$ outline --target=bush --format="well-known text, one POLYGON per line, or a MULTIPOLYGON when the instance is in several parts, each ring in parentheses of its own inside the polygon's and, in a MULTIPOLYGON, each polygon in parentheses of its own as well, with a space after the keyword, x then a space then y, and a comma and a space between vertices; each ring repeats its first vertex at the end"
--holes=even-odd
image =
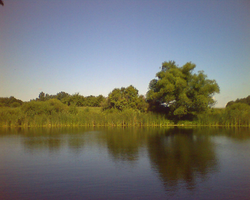
POLYGON ((21 106, 21 104, 17 102, 14 102, 9 106, 15 108, 21 106))
POLYGON ((25 103, 22 107, 22 111, 26 114, 30 116, 46 114, 46 115, 50 115, 53 113, 58 113, 67 112, 68 110, 68 106, 64 104, 60 101, 56 99, 51 99, 47 101, 32 101, 25 103))

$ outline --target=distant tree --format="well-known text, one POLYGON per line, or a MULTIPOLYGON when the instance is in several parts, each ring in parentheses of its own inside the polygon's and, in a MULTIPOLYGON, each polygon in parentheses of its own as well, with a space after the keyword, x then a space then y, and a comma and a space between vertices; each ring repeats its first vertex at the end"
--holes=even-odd
POLYGON ((85 97, 85 101, 84 106, 94 107, 98 106, 97 105, 96 97, 92 95, 85 97))
POLYGON ((250 95, 247 97, 243 98, 239 99, 239 97, 237 100, 233 101, 229 101, 226 106, 227 107, 228 107, 236 103, 243 103, 249 105, 250 105, 250 95))
POLYGON ((45 101, 45 93, 43 92, 42 91, 39 95, 39 100, 41 101, 45 101))
POLYGON ((136 99, 136 103, 137 109, 143 112, 149 111, 148 110, 148 103, 146 102, 146 98, 142 95, 141 95, 136 99))
POLYGON ((24 103, 20 100, 15 98, 16 97, 10 96, 12 97, 7 98, 9 97, 0 97, 0 104, 1 106, 10 107, 17 107, 23 104, 24 103))
POLYGON ((85 98, 81 95, 78 93, 73 94, 75 95, 71 95, 69 99, 70 99, 70 104, 68 105, 83 106, 84 104, 85 98))
POLYGON ((84 106, 95 107, 100 107, 102 103, 105 99, 105 97, 101 95, 97 96, 90 95, 90 96, 85 97, 85 99, 84 106))
POLYGON ((228 107, 234 104, 234 101, 229 101, 226 105, 226 107, 228 107))
POLYGON ((216 103, 212 96, 216 93, 219 93, 219 87, 215 80, 209 80, 202 70, 197 73, 199 74, 193 74, 193 69, 197 66, 190 62, 186 63, 184 66, 180 67, 177 66, 174 61, 170 61, 162 63, 162 69, 156 75, 157 78, 150 81, 149 86, 149 90, 147 93, 146 98, 150 105, 150 108, 157 111, 162 109, 164 110, 173 117, 179 119, 187 117, 191 117, 199 113, 204 112, 210 107, 216 103))
POLYGON ((10 104, 10 107, 15 107, 13 108, 18 107, 22 105, 18 102, 14 102, 10 104))
POLYGON ((56 94, 56 98, 59 100, 61 100, 70 96, 68 93, 62 91, 56 94))
POLYGON ((142 97, 144 96, 139 96, 138 94, 138 90, 133 86, 131 85, 126 88, 123 87, 119 89, 120 88, 115 88, 108 96, 106 103, 103 108, 106 109, 116 109, 122 111, 122 110, 130 108, 131 109, 136 109, 142 111, 146 111, 146 103, 145 98, 142 97))
POLYGON ((105 101, 105 97, 102 95, 100 95, 96 97, 96 105, 97 107, 101 107, 102 103, 105 101))
POLYGON ((23 104, 21 108, 23 112, 29 116, 41 115, 42 114, 51 115, 54 113, 59 113, 68 112, 68 106, 64 104, 60 101, 57 99, 51 99, 47 101, 31 101, 24 104, 23 104))
POLYGON ((42 92, 40 93, 38 98, 35 99, 38 101, 47 101, 51 99, 57 99, 61 101, 63 103, 69 106, 83 106, 96 107, 100 107, 103 102, 104 100, 105 102, 105 97, 101 95, 97 96, 97 97, 92 95, 85 97, 81 95, 78 93, 71 95, 63 91, 62 91, 54 95, 44 94, 46 93, 42 92))
POLYGON ((46 92, 45 99, 47 100, 55 98, 54 97, 54 95, 50 95, 47 93, 46 92))
POLYGON ((137 104, 137 99, 139 98, 138 91, 136 88, 131 85, 129 87, 125 88, 124 92, 124 96, 129 107, 134 109, 137 108, 136 102, 137 104))

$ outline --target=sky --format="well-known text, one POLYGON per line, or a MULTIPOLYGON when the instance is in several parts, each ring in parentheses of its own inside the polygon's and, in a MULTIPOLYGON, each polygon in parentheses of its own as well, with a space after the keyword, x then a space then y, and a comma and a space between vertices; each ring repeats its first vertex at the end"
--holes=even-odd
POLYGON ((40 92, 55 94, 62 91, 72 94, 78 93, 84 96, 92 95, 97 96, 101 94, 107 96, 115 88, 127 87, 132 85, 139 90, 139 94, 146 95, 150 80, 154 79, 163 62, 173 60, 180 66, 189 61, 197 65, 193 73, 203 70, 209 79, 215 79, 220 88, 220 93, 214 96, 217 102, 216 107, 224 107, 228 101, 246 97, 250 94, 250 0, 129 0, 18 0, 4 0, 4 6, 0 6, 0 97, 8 97, 13 96, 24 101, 37 98, 40 92))

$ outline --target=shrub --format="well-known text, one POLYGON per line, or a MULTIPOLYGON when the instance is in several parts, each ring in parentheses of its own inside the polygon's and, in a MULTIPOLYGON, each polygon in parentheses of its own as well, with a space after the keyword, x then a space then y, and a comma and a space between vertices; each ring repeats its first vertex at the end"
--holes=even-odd
POLYGON ((60 101, 56 99, 51 99, 47 101, 32 101, 25 103, 22 107, 22 111, 29 116, 40 115, 44 114, 49 115, 50 115, 53 113, 58 113, 67 112, 68 110, 68 106, 64 104, 60 101))

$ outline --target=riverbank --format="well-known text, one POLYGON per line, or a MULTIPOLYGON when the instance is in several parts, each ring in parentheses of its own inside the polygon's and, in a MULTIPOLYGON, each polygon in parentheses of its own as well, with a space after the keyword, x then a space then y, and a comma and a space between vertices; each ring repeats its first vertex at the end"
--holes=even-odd
POLYGON ((250 119, 242 120, 239 116, 234 118, 229 118, 229 117, 224 109, 216 109, 212 110, 208 113, 197 116, 197 118, 191 121, 176 121, 170 120, 163 114, 159 114, 148 112, 143 113, 135 110, 126 110, 121 112, 114 110, 108 112, 102 111, 101 107, 65 107, 61 108, 54 106, 53 109, 45 108, 40 108, 40 112, 29 107, 27 111, 23 108, 19 107, 15 108, 3 107, 0 108, 0 127, 60 127, 75 126, 98 127, 157 127, 180 126, 223 126, 230 127, 239 126, 250 127, 250 119))

